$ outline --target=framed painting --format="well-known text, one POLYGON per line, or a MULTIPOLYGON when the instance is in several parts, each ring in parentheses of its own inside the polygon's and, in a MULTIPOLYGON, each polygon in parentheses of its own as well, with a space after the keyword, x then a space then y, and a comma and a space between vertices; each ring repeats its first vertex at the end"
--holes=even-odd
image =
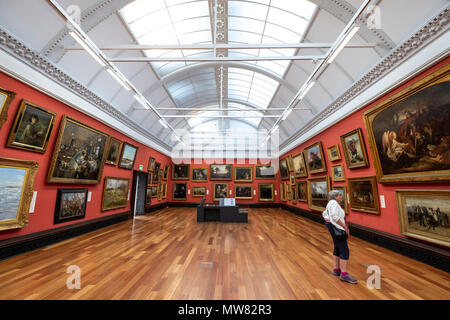
POLYGON ((156 162, 155 167, 155 169, 152 175, 152 183, 154 184, 158 184, 160 182, 161 176, 161 170, 159 169, 160 167, 160 163, 156 162))
POLYGON ((276 177, 276 172, 274 166, 270 165, 256 165, 255 168, 255 179, 275 179, 276 177))
POLYGON ((170 168, 170 166, 169 165, 165 165, 163 172, 162 179, 162 180, 167 181, 168 179, 170 168))
POLYGON ((349 195, 350 209, 374 214, 380 214, 380 208, 378 194, 376 177, 375 176, 371 177, 349 178, 348 181, 349 195))
POLYGON ((151 185, 147 185, 146 192, 146 205, 150 205, 152 201, 151 202, 152 196, 152 187, 151 185))
POLYGON ((228 190, 229 186, 228 183, 214 183, 213 186, 213 200, 218 200, 224 198, 228 198, 228 190))
POLYGON ((280 185, 280 193, 281 201, 286 201, 285 183, 286 182, 281 182, 280 185))
POLYGON ((155 162, 154 171, 155 174, 156 172, 156 177, 158 177, 158 182, 159 180, 159 174, 161 167, 161 163, 159 162, 155 162))
POLYGON ((128 143, 124 142, 119 161, 118 167, 130 170, 133 170, 135 161, 137 155, 138 147, 132 145, 128 143))
POLYGON ((307 176, 308 174, 304 158, 304 154, 305 153, 301 152, 300 153, 296 155, 292 158, 293 162, 293 170, 296 178, 308 177, 307 176))
POLYGON ((161 201, 163 196, 163 183, 160 182, 158 185, 157 196, 158 200, 161 201))
POLYGON ((285 180, 289 179, 290 175, 290 171, 288 165, 287 159, 285 158, 284 158, 279 161, 279 166, 280 176, 281 180, 285 180))
POLYGON ((206 187, 200 186, 202 187, 198 186, 194 186, 193 189, 193 197, 205 197, 206 195, 206 187))
POLYGON ((375 106, 363 114, 368 136, 370 148, 378 180, 381 183, 418 182, 429 182, 450 181, 450 93, 450 65, 448 64, 428 76, 416 82, 384 101, 375 106))
POLYGON ((307 180, 308 186, 308 205, 310 209, 318 211, 324 211, 328 202, 328 194, 330 190, 330 178, 327 176, 323 176, 321 177, 311 178, 307 180))
POLYGON ((369 165, 367 154, 361 129, 358 128, 341 136, 341 141, 342 145, 347 166, 347 168, 351 169, 365 167, 369 165))
POLYGON ((64 116, 61 123, 60 129, 54 150, 47 177, 47 183, 99 184, 101 180, 106 156, 106 151, 109 136, 104 133, 67 116, 64 116))
POLYGON ((192 181, 195 182, 207 182, 208 180, 208 168, 193 168, 192 171, 192 181))
POLYGON ((253 168, 251 167, 245 167, 235 166, 234 179, 235 182, 252 182, 253 180, 253 168))
POLYGON ((339 164, 331 167, 332 175, 332 181, 334 182, 345 181, 345 175, 344 168, 343 164, 339 164))
POLYGON ((296 183, 295 176, 293 175, 291 175, 290 180, 291 185, 295 185, 296 183))
POLYGON ((324 156, 321 142, 318 142, 308 147, 304 150, 307 166, 309 173, 313 174, 316 173, 326 172, 326 168, 324 156))
POLYGON ((4 158, 0 158, 0 201, 2 204, 0 207, 0 230, 14 229, 21 228, 27 225, 30 207, 33 196, 35 178, 38 170, 38 162, 20 160, 4 158))
POLYGON ((347 215, 349 213, 348 208, 348 197, 347 190, 346 186, 333 186, 332 190, 336 190, 340 192, 342 196, 342 199, 340 203, 339 203, 347 215))
POLYGON ((162 198, 165 199, 167 198, 167 183, 163 183, 163 185, 162 198))
POLYGON ((148 172, 154 172, 156 162, 155 158, 151 157, 149 159, 148 168, 148 172))
POLYGON ((230 164, 211 164, 210 167, 210 179, 213 180, 232 180, 232 165, 230 164))
POLYGON ((186 200, 187 198, 187 183, 174 183, 173 186, 173 200, 186 200))
POLYGON ((295 187, 293 187, 291 192, 292 196, 292 202, 293 204, 297 204, 298 196, 297 192, 297 188, 295 187))
POLYGON ((104 177, 104 185, 102 201, 102 211, 110 210, 114 209, 123 208, 127 206, 128 202, 128 198, 130 182, 130 179, 126 178, 110 177, 104 177))
POLYGON ((294 171, 293 159, 291 155, 290 155, 286 156, 286 157, 288 169, 290 171, 294 171))
POLYGON ((190 165, 188 164, 173 164, 172 169, 172 180, 189 180, 190 165))
POLYGON ((54 218, 54 224, 56 224, 74 220, 83 219, 85 218, 87 201, 88 193, 88 189, 87 188, 83 189, 58 189, 55 209, 54 218))
POLYGON ((151 186, 151 197, 153 198, 157 197, 158 190, 158 186, 151 186))
POLYGON ((405 236, 433 243, 450 248, 450 190, 395 190, 397 205, 397 209, 400 228, 400 232, 405 236))
POLYGON ((274 184, 272 183, 259 183, 258 186, 258 200, 261 201, 274 201, 274 184))
POLYGON ((238 199, 253 199, 253 189, 252 185, 235 185, 235 198, 238 199))
POLYGON ((45 153, 54 125, 56 114, 26 100, 22 100, 8 138, 7 145, 9 147, 30 151, 42 153, 45 153))
POLYGON ((328 156, 329 160, 333 162, 334 161, 341 160, 341 156, 338 143, 335 145, 331 146, 327 148, 328 156))
POLYGON ((123 145, 123 143, 119 140, 112 137, 110 137, 109 145, 106 158, 105 161, 106 164, 114 165, 118 165, 119 159, 123 145))
POLYGON ((8 114, 9 107, 16 95, 16 93, 0 88, 0 130, 5 122, 6 122, 8 114))
POLYGON ((305 181, 299 181, 301 182, 297 182, 297 187, 296 185, 297 192, 297 196, 298 200, 304 202, 308 202, 308 195, 307 182, 305 181))

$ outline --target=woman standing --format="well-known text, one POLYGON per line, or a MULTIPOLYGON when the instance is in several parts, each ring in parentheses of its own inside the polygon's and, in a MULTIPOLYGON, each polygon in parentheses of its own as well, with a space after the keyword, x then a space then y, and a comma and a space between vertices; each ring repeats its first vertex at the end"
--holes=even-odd
POLYGON ((349 258, 349 250, 346 237, 342 239, 336 236, 335 228, 339 230, 344 231, 349 235, 349 229, 345 222, 345 213, 339 204, 342 200, 342 194, 336 190, 332 190, 329 194, 330 201, 328 203, 326 209, 323 214, 327 227, 332 237, 334 245, 334 249, 333 253, 334 259, 334 266, 333 275, 340 276, 340 280, 356 284, 358 281, 350 276, 347 271, 347 266, 349 258))

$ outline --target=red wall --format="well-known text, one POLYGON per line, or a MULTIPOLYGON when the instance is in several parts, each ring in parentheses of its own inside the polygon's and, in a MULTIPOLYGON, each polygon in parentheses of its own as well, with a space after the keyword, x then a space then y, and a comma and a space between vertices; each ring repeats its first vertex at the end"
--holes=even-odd
MULTIPOLYGON (((50 184, 46 183, 46 178, 63 114, 71 117, 108 134, 115 138, 129 143, 139 147, 134 169, 138 170, 141 163, 147 171, 148 161, 150 156, 154 157, 163 166, 171 163, 170 158, 150 148, 143 145, 116 131, 104 124, 46 95, 35 89, 0 72, 0 87, 16 93, 16 97, 11 103, 8 113, 8 118, 0 130, 0 157, 38 161, 39 166, 34 189, 38 192, 34 213, 29 215, 29 224, 23 228, 11 230, 0 231, 0 240, 37 232, 114 214, 124 212, 130 209, 130 201, 126 208, 106 211, 101 212, 101 206, 104 178, 99 185, 50 184), (27 100, 41 106, 46 109, 57 113, 55 125, 45 154, 43 154, 6 147, 6 143, 18 108, 22 99, 27 100), (58 188, 87 188, 92 194, 92 201, 88 202, 85 219, 72 221, 67 223, 53 224, 56 197, 58 188)), ((103 177, 109 176, 130 178, 130 189, 133 171, 119 168, 115 166, 105 164, 103 173, 103 177)), ((152 197, 152 205, 168 200, 159 201, 152 197)))
MULTIPOLYGON (((309 175, 308 178, 326 175, 331 176, 331 166, 343 163, 345 172, 345 179, 356 177, 375 176, 376 174, 369 146, 367 132, 364 123, 362 114, 367 110, 379 103, 395 94, 414 82, 423 78, 434 71, 450 62, 450 58, 447 58, 429 69, 420 75, 396 88, 384 96, 351 115, 290 151, 282 156, 282 158, 288 155, 295 155, 302 151, 309 146, 321 140, 328 172, 309 175), (353 169, 348 169, 345 162, 340 136, 355 129, 356 128, 361 128, 363 133, 364 140, 369 160, 369 167, 353 169), (342 160, 332 162, 328 161, 327 148, 338 143, 341 152, 342 160)), ((395 190, 400 189, 450 189, 450 184, 446 183, 421 183, 407 184, 403 183, 401 184, 378 184, 378 193, 385 196, 386 208, 381 208, 381 214, 377 215, 356 211, 349 209, 348 221, 353 223, 387 232, 393 234, 400 235, 395 196, 395 190)), ((300 202, 294 205, 289 201, 287 204, 309 210, 307 202, 300 202)), ((344 182, 332 182, 330 183, 337 186, 348 185, 344 182)), ((297 181, 307 180, 304 178, 297 181)))
MULTIPOLYGON (((254 190, 256 190, 256 195, 253 195, 253 199, 236 199, 236 203, 258 203, 258 183, 274 183, 274 201, 272 202, 268 201, 260 202, 263 203, 275 203, 280 202, 279 187, 279 174, 276 175, 276 179, 266 180, 255 179, 255 162, 248 159, 244 162, 235 159, 233 162, 222 162, 225 164, 233 164, 233 180, 216 180, 205 182, 194 182, 186 180, 170 180, 168 192, 168 198, 176 202, 193 202, 197 203, 201 201, 202 197, 196 197, 192 196, 194 186, 205 186, 209 192, 206 196, 206 202, 213 202, 213 187, 214 183, 228 183, 228 193, 231 189, 233 194, 228 197, 234 198, 234 185, 252 185, 254 190), (253 167, 253 182, 234 182, 234 167, 237 166, 253 167), (173 200, 173 191, 172 184, 177 182, 182 183, 186 182, 191 194, 187 196, 187 200, 173 200), (276 196, 275 194, 276 189, 276 196)), ((210 162, 206 161, 202 161, 202 164, 194 164, 194 160, 192 160, 190 166, 190 178, 192 178, 192 168, 208 168, 208 179, 210 176, 210 162)))

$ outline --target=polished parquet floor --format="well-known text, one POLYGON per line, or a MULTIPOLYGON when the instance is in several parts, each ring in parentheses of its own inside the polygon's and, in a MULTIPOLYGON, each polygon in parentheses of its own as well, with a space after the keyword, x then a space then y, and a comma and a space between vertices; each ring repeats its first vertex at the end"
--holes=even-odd
POLYGON ((249 224, 196 223, 196 208, 169 208, 157 212, 105 228, 50 246, 0 261, 0 299, 450 299, 450 278, 448 273, 355 238, 350 238, 350 274, 360 280, 357 285, 344 283, 330 273, 332 268, 332 248, 331 239, 325 226, 313 222, 281 209, 249 209, 249 224), (368 265, 378 265, 381 269, 381 288, 370 290, 366 284, 368 265), (65 284, 70 275, 66 271, 70 265, 77 265, 81 271, 81 290, 69 290, 65 284))

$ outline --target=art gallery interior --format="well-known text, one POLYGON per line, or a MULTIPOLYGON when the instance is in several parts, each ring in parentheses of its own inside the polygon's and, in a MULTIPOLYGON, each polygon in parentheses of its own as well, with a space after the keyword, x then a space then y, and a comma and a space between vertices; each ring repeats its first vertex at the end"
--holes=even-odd
POLYGON ((0 251, 0 299, 33 300, 417 300, 450 299, 450 61, 449 2, 445 0, 19 0, 0 0, 0 251), (333 240, 323 217, 332 190, 338 190, 348 229, 348 273, 359 281, 352 284, 333 274, 333 240))

